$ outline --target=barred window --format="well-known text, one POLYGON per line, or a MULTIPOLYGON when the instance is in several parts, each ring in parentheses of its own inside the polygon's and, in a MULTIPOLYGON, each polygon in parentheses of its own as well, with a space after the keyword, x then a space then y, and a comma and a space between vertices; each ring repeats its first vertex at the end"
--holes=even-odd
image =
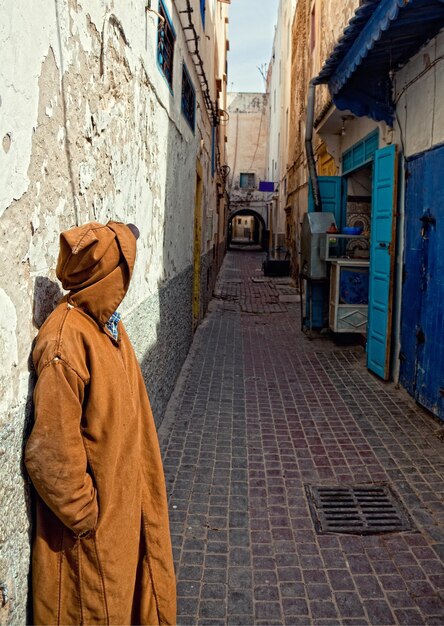
POLYGON ((196 97, 195 91, 189 74, 185 64, 183 64, 182 77, 182 102, 181 106, 182 112, 190 127, 194 132, 195 126, 195 119, 196 97))
POLYGON ((241 173, 240 176, 240 187, 242 188, 251 189, 255 187, 255 174, 253 173, 241 173))
POLYGON ((163 19, 163 20, 159 18, 158 27, 157 57, 159 66, 171 89, 173 85, 173 73, 174 51, 176 37, 173 26, 162 0, 159 1, 159 14, 163 19))

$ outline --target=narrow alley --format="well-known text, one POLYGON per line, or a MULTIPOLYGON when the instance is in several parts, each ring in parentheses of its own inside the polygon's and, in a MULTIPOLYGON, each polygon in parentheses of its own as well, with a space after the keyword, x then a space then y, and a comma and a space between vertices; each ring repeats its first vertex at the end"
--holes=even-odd
POLYGON ((198 329, 191 350, 171 400, 160 432, 170 504, 171 527, 178 584, 178 622, 181 626, 202 625, 343 625, 442 624, 444 620, 444 509, 438 491, 444 476, 442 428, 415 404, 405 391, 381 381, 367 371, 361 346, 337 346, 329 339, 318 336, 313 342, 301 333, 296 291, 288 279, 264 278, 261 268, 263 252, 232 250, 227 254, 206 319, 198 329), (380 482, 390 486, 409 510, 404 522, 412 524, 409 531, 360 535, 333 532, 319 535, 311 518, 306 486, 358 486, 380 482))

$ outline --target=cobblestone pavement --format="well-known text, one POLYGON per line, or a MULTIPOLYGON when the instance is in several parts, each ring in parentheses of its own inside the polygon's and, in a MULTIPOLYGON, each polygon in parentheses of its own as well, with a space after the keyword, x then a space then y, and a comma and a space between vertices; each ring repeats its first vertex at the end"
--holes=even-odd
POLYGON ((160 431, 170 503, 171 526, 178 583, 179 625, 342 625, 444 624, 444 509, 443 498, 444 448, 439 425, 414 404, 404 391, 383 383, 366 371, 363 349, 358 346, 336 346, 330 338, 310 340, 300 332, 299 309, 294 290, 288 280, 264 279, 261 272, 262 252, 231 252, 227 255, 210 310, 198 331, 160 431), (380 535, 317 534, 309 510, 304 484, 321 485, 347 485, 373 482, 389 482, 411 513, 415 531, 380 535))

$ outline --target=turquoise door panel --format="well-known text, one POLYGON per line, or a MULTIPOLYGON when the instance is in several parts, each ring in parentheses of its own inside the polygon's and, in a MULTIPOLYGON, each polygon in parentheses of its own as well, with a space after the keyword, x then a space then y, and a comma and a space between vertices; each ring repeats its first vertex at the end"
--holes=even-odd
POLYGON ((369 321, 368 325, 367 348, 367 365, 369 369, 385 380, 389 379, 390 345, 392 309, 391 305, 393 284, 392 278, 394 267, 394 240, 396 203, 397 155, 396 146, 390 146, 375 152, 373 178, 370 257, 369 321))
MULTIPOLYGON (((341 228, 342 210, 342 178, 338 176, 320 176, 318 179, 320 194, 322 202, 322 212, 331 212, 335 215, 336 224, 341 228)), ((309 186, 308 208, 308 212, 314 212, 314 202, 311 184, 309 186)))
MULTIPOLYGON (((318 176, 319 187, 322 203, 322 212, 332 212, 335 217, 336 224, 341 227, 343 199, 342 186, 342 178, 337 176, 318 176)), ((321 329, 327 325, 328 313, 328 288, 323 284, 317 284, 315 283, 311 285, 309 297, 307 301, 306 313, 307 319, 311 319, 311 327, 315 329, 321 329), (310 301, 311 299, 311 316, 310 313, 310 301)), ((314 202, 311 183, 310 180, 308 198, 308 212, 314 212, 314 202)))

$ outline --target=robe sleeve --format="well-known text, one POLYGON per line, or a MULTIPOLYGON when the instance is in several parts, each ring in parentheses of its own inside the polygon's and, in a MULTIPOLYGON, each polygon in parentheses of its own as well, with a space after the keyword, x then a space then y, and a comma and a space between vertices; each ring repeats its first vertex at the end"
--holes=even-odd
POLYGON ((95 529, 98 517, 97 493, 88 469, 88 460, 81 432, 82 405, 85 384, 75 371, 61 359, 55 358, 44 367, 38 378, 34 394, 35 416, 34 426, 25 451, 25 464, 31 479, 39 495, 58 518, 77 535, 83 535, 95 529))

